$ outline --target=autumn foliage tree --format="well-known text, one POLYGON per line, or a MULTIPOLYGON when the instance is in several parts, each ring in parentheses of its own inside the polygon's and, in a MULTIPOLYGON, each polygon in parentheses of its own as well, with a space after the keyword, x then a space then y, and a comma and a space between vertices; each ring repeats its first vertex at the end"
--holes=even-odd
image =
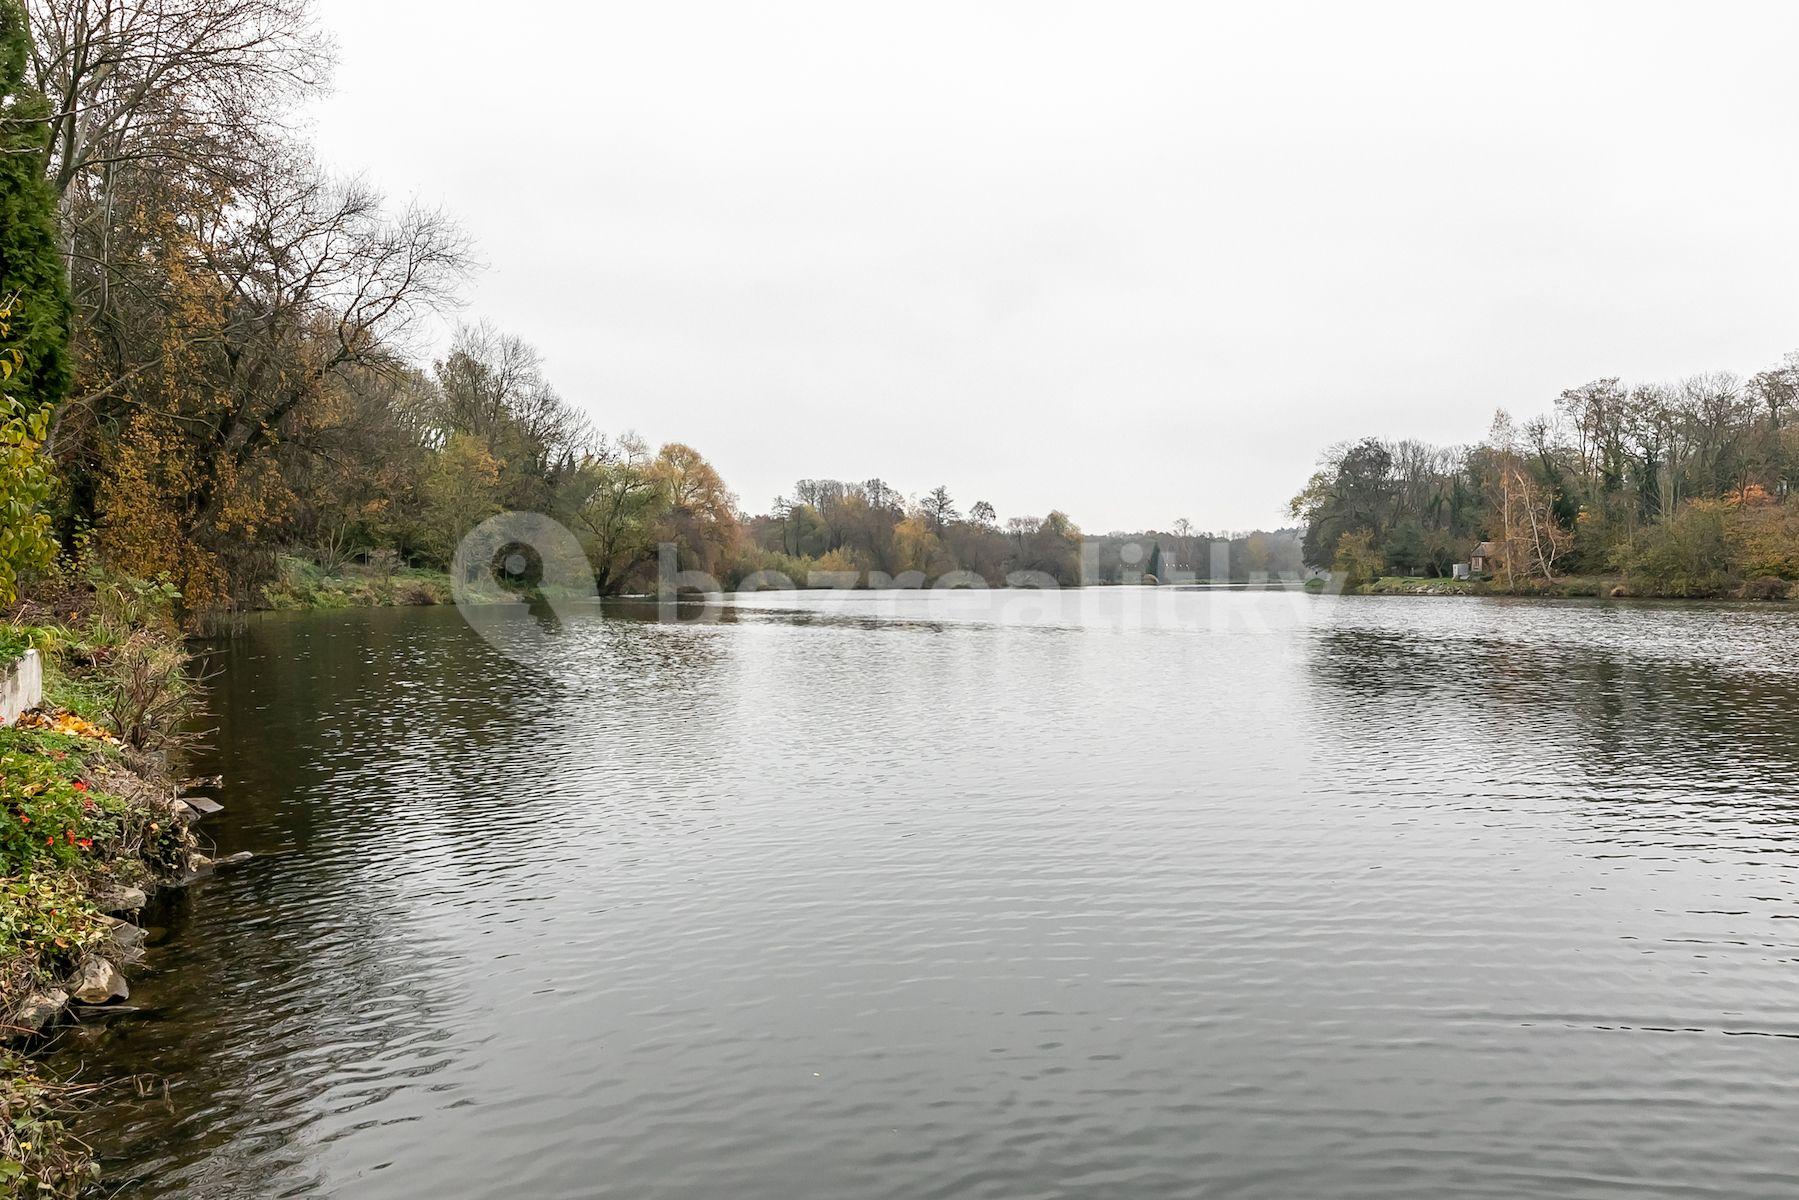
POLYGON ((97 517, 103 546, 125 570, 140 574, 168 573, 195 607, 217 607, 241 600, 270 572, 273 545, 295 499, 283 462, 311 454, 339 406, 334 402, 362 371, 402 369, 393 342, 424 307, 447 299, 464 266, 465 248, 459 231, 434 212, 410 208, 392 216, 365 185, 335 181, 301 157, 275 165, 243 196, 217 196, 202 210, 198 236, 173 223, 151 220, 142 235, 159 260, 164 284, 133 321, 160 341, 158 352, 117 390, 118 415, 94 430, 97 517))
POLYGON ((662 447, 650 469, 666 506, 659 531, 659 540, 675 546, 680 567, 717 574, 725 563, 725 558, 735 547, 740 529, 735 510, 736 500, 715 468, 696 450, 684 443, 671 443, 662 447))

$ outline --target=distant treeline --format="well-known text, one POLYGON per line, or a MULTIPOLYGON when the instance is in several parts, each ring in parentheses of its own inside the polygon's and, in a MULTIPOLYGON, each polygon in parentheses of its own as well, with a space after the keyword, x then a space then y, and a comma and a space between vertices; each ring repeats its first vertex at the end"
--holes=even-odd
POLYGON ((1064 512, 1000 520, 991 503, 976 500, 964 514, 944 484, 911 502, 879 478, 855 484, 829 479, 805 479, 796 484, 791 495, 777 498, 771 512, 748 521, 748 542, 728 574, 735 581, 751 570, 773 570, 801 584, 814 572, 877 572, 893 579, 911 572, 935 582, 954 572, 967 572, 996 587, 1021 572, 1054 580, 1060 585, 1155 580, 1297 576, 1300 571, 1298 530, 1221 536, 1200 532, 1184 519, 1168 531, 1119 532, 1085 537, 1064 512))
POLYGON ((1562 392, 1551 413, 1519 424, 1501 411, 1484 442, 1457 449, 1373 438, 1333 447, 1290 508, 1305 523, 1305 562, 1343 572, 1352 585, 1383 575, 1442 576, 1484 554, 1484 569, 1504 586, 1526 591, 1544 588, 1567 576, 1616 576, 1641 595, 1783 597, 1799 573, 1799 352, 1745 379, 1726 373, 1699 374, 1673 383, 1628 385, 1610 377, 1562 392))

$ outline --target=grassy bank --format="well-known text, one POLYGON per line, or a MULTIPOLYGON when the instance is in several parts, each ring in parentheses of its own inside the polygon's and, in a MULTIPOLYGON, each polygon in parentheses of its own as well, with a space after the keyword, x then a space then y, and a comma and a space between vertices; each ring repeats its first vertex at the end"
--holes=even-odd
POLYGON ((1485 593, 1485 585, 1479 581, 1438 578, 1388 576, 1380 578, 1356 590, 1357 594, 1388 595, 1476 595, 1485 593))
POLYGON ((35 647, 44 658, 45 703, 0 732, 0 1011, 9 1048, 0 1053, 0 1197, 73 1196, 95 1178, 89 1155, 67 1128, 66 1113, 80 1092, 38 1076, 22 1051, 61 1020, 71 1005, 102 1005, 129 994, 122 972, 137 956, 142 932, 117 916, 142 906, 147 892, 190 871, 196 843, 186 807, 178 800, 171 766, 173 731, 189 700, 185 653, 167 614, 167 597, 158 589, 115 584, 57 596, 53 605, 26 605, 0 628, 0 647, 35 647))
MULTIPOLYGON (((262 608, 273 611, 326 610, 404 606, 450 605, 457 602, 448 572, 409 567, 381 567, 349 562, 328 571, 313 560, 283 554, 279 559, 279 578, 262 589, 262 608)), ((503 604, 547 598, 586 599, 594 593, 573 592, 544 585, 521 584, 505 587, 483 580, 465 590, 465 601, 480 604, 503 604)))
POLYGON ((310 560, 284 555, 279 560, 279 578, 263 589, 264 607, 274 610, 328 609, 447 604, 454 602, 450 581, 446 573, 406 567, 383 569, 349 563, 329 572, 310 560))

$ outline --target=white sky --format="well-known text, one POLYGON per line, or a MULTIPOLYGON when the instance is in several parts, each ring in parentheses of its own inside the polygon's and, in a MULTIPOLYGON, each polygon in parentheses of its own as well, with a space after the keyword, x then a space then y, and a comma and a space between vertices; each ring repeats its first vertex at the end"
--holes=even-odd
POLYGON ((748 4, 322 0, 319 13, 341 48, 337 94, 318 112, 317 137, 327 162, 452 211, 478 240, 485 264, 466 309, 539 345, 559 388, 606 429, 695 444, 757 512, 801 476, 880 477, 911 494, 945 481, 961 503, 988 498, 1004 517, 1063 507, 1086 529, 1275 526, 1324 444, 1369 433, 1458 442, 1480 437, 1500 404, 1522 415, 1547 410, 1558 390, 1606 374, 1646 380, 1706 369, 1761 370, 1799 342, 1799 4, 1379 5, 748 4))

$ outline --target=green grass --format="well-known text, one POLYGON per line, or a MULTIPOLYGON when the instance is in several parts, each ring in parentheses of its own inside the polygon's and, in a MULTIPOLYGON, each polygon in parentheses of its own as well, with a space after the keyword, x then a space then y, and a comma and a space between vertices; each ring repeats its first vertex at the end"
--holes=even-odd
POLYGON ((1367 594, 1380 595, 1472 595, 1479 594, 1488 589, 1479 581, 1437 577, 1402 577, 1389 576, 1379 578, 1363 589, 1367 594))
MULTIPOLYGON (((458 602, 448 573, 408 566, 382 572, 362 565, 350 565, 331 575, 310 560, 284 555, 279 558, 280 578, 263 588, 263 607, 272 610, 330 610, 398 606, 448 605, 458 602)), ((513 603, 535 597, 557 598, 565 594, 553 588, 506 587, 490 583, 474 585, 464 596, 477 603, 513 603)), ((578 591, 569 598, 582 598, 578 591)))
POLYGON ((345 567, 340 573, 328 575, 312 562, 291 556, 280 557, 280 578, 263 589, 265 607, 276 610, 335 609, 405 605, 434 605, 454 602, 449 577, 446 573, 403 567, 389 572, 377 572, 361 566, 345 567))
POLYGON ((99 724, 109 720, 111 709, 111 690, 101 681, 92 677, 72 674, 63 660, 57 656, 44 656, 44 701, 47 706, 68 710, 88 721, 99 724))

